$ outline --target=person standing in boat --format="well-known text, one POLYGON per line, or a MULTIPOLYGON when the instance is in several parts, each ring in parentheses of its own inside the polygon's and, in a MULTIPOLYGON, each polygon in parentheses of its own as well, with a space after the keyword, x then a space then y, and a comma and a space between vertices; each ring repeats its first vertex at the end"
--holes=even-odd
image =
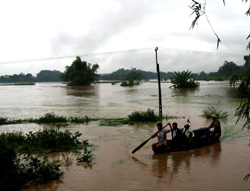
MULTIPOLYGON (((158 138, 158 142, 152 144, 152 147, 160 148, 161 147, 166 147, 167 145, 167 133, 171 132, 171 130, 165 129, 163 129, 163 127, 162 123, 157 123, 157 127, 158 131, 151 136, 151 138, 157 137, 158 138)), ((169 125, 170 125, 170 123, 166 124, 169 125)))
POLYGON ((214 114, 211 115, 212 121, 212 122, 208 128, 210 129, 213 128, 215 129, 211 132, 212 139, 218 139, 221 135, 221 128, 220 121, 218 120, 216 115, 214 114))
POLYGON ((170 123, 169 122, 172 133, 172 138, 171 145, 175 147, 178 146, 180 146, 182 143, 182 131, 178 128, 178 124, 175 122, 173 122, 172 125, 172 127, 170 123))

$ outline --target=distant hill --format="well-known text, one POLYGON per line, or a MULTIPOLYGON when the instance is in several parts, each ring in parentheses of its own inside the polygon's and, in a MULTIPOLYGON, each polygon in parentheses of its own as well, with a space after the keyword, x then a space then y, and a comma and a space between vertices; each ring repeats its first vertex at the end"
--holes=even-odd
MULTIPOLYGON (((109 74, 100 74, 98 80, 125 80, 129 74, 130 75, 132 72, 136 77, 137 75, 137 79, 140 80, 144 79, 146 80, 153 79, 157 79, 157 74, 156 72, 152 72, 140 70, 136 69, 137 68, 127 69, 122 68, 118 70, 109 74)), ((168 79, 172 78, 173 74, 172 72, 164 73, 166 72, 160 72, 161 79, 168 79)))
MULTIPOLYGON (((250 71, 250 55, 244 57, 246 62, 243 66, 239 66, 232 62, 225 61, 222 65, 217 72, 213 72, 207 73, 203 71, 199 73, 193 73, 192 78, 196 80, 229 80, 232 75, 237 74, 243 74, 248 71, 250 71)), ((19 73, 21 74, 8 75, 0 76, 0 83, 4 83, 25 82, 55 82, 62 81, 60 77, 61 77, 62 72, 54 70, 55 71, 46 70, 42 70, 35 77, 28 73, 29 74, 19 73)), ((118 70, 108 74, 99 74, 98 80, 126 80, 129 76, 133 76, 133 80, 144 80, 157 79, 157 72, 144 71, 139 69, 134 68, 128 69, 122 68, 118 70)), ((172 79, 174 72, 160 72, 160 76, 162 80, 172 79)))

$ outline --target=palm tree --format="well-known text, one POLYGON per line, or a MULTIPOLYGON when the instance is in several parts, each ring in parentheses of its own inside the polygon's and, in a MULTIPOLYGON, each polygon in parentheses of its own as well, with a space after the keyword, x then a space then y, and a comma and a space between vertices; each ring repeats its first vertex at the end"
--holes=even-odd
POLYGON ((172 86, 175 88, 195 88, 199 87, 200 84, 197 82, 196 82, 192 79, 191 78, 191 71, 187 70, 187 71, 178 72, 180 71, 174 72, 174 75, 172 79, 171 78, 171 83, 175 84, 172 86))

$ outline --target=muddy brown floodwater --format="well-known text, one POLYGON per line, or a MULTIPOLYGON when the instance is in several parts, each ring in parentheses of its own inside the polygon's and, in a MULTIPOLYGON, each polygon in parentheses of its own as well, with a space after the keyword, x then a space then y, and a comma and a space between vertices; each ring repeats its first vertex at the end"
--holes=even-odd
MULTIPOLYGON (((250 155, 249 140, 250 134, 247 130, 242 131, 242 120, 235 126, 236 119, 234 115, 235 109, 241 101, 237 99, 227 98, 226 93, 229 87, 228 82, 201 82, 200 88, 196 90, 174 90, 169 88, 170 83, 162 83, 162 93, 163 115, 177 116, 180 118, 168 120, 171 122, 176 121, 181 128, 189 118, 191 122, 191 130, 210 125, 210 121, 201 117, 203 110, 211 106, 228 112, 229 116, 227 120, 221 120, 222 128, 222 135, 221 142, 212 145, 197 149, 186 151, 163 154, 154 154, 151 149, 151 145, 156 139, 150 141, 133 155, 131 151, 148 138, 156 131, 155 123, 115 126, 100 126, 98 120, 84 125, 70 125, 60 129, 69 129, 73 132, 78 131, 82 133, 82 139, 88 139, 90 143, 94 145, 94 152, 95 158, 93 163, 87 166, 77 165, 76 159, 81 153, 56 153, 48 155, 50 159, 60 159, 62 164, 60 168, 64 173, 62 178, 42 186, 31 187, 25 191, 63 191, 116 190, 147 191, 151 190, 196 191, 207 191, 218 190, 233 191, 237 190, 244 191, 250 191, 250 180, 244 183, 243 178, 250 172, 250 155)), ((136 87, 120 87, 119 85, 103 84, 87 87, 71 88, 59 83, 38 83, 34 86, 0 86, 0 116, 12 119, 23 118, 36 118, 53 111, 56 115, 65 116, 87 116, 91 118, 99 117, 110 118, 126 117, 134 111, 145 111, 149 108, 158 113, 158 84, 148 82, 136 87)), ((1 132, 12 131, 37 131, 45 126, 35 124, 0 125, 1 132)))

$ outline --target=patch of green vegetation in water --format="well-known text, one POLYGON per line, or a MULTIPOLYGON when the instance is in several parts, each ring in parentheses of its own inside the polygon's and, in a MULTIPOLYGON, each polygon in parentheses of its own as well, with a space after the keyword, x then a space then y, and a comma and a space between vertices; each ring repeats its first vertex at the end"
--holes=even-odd
POLYGON ((78 132, 72 133, 68 130, 66 130, 63 132, 53 129, 43 129, 45 130, 40 130, 36 132, 30 132, 26 134, 22 132, 2 133, 0 135, 0 141, 4 143, 19 152, 24 153, 31 153, 39 151, 62 151, 67 150, 84 148, 88 146, 89 146, 88 141, 86 140, 81 141, 78 139, 82 134, 78 132))
MULTIPOLYGON (((61 133, 59 130, 49 129, 45 129, 34 133, 30 132, 27 135, 22 132, 2 133, 0 135, 0 169, 2 169, 0 176, 0 190, 21 190, 25 187, 32 185, 41 185, 61 177, 63 173, 59 168, 61 166, 58 160, 49 161, 47 156, 43 157, 36 156, 35 153, 41 154, 43 152, 45 153, 66 150, 86 148, 90 146, 87 140, 82 140, 82 141, 78 139, 82 134, 78 132, 72 133, 67 130, 61 133)), ((88 152, 87 158, 90 156, 88 152)), ((71 163, 67 163, 68 165, 71 163)))
POLYGON ((106 104, 110 107, 122 107, 123 105, 119 103, 108 102, 110 103, 106 104))
POLYGON ((103 118, 101 119, 100 120, 99 125, 102 126, 120 126, 126 124, 128 124, 129 123, 128 118, 123 118, 107 119, 103 118))

